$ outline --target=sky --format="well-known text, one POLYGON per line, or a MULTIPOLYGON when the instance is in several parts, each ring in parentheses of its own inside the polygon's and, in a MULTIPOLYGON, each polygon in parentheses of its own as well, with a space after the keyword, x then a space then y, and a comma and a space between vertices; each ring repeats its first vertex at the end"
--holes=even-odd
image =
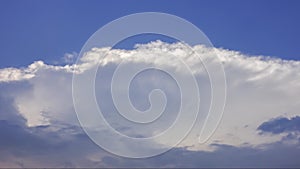
POLYGON ((83 1, 41 1, 30 0, 25 2, 12 0, 12 1, 2 0, 0 10, 0 20, 1 24, 0 31, 0 43, 3 55, 0 67, 17 66, 25 66, 36 60, 44 60, 50 63, 61 57, 65 54, 73 51, 78 53, 85 42, 95 31, 109 22, 122 16, 139 12, 163 12, 177 15, 191 22, 201 29, 209 38, 215 46, 240 51, 247 54, 275 56, 290 59, 298 60, 300 50, 298 46, 300 25, 299 20, 300 18, 298 1, 260 1, 258 0, 241 2, 237 0, 225 1, 176 1, 171 3, 166 1, 90 1, 87 3, 83 1))
POLYGON ((300 92, 300 49, 298 44, 300 25, 300 1, 213 1, 68 1, 44 1, 30 0, 26 1, 2 0, 0 7, 0 46, 1 51, 0 76, 0 168, 41 167, 61 168, 66 167, 160 167, 174 168, 229 167, 299 167, 300 143, 300 92), (206 46, 202 44, 189 45, 163 35, 148 34, 135 36, 120 42, 111 48, 100 46, 80 53, 81 49, 93 33, 106 24, 120 17, 138 12, 161 12, 176 15, 192 23, 206 34, 213 46, 206 46), (161 113, 160 117, 149 123, 139 121, 154 114, 161 113), (134 72, 146 67, 151 69, 134 74, 134 72), (130 86, 126 88, 127 80, 130 80, 130 86), (132 71, 135 78, 130 79, 132 71), (132 118, 139 122, 132 123, 132 118), (135 141, 150 138, 146 141, 135 141), (102 115, 99 119, 99 110, 102 115), (148 158, 135 158, 144 156, 148 158))

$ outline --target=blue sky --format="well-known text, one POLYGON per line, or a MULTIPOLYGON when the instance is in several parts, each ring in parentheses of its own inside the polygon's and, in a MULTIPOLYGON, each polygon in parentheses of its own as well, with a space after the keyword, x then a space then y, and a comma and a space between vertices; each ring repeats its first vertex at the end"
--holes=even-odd
POLYGON ((299 1, 262 1, 258 0, 244 1, 235 0, 225 1, 158 1, 87 1, 60 1, 56 0, 52 1, 43 1, 31 0, 27 1, 3 0, 0 7, 0 32, 1 60, 0 67, 15 66, 13 67, 25 66, 36 60, 43 60, 47 62, 51 62, 61 57, 66 53, 74 52, 79 52, 86 40, 99 28, 109 22, 122 16, 134 13, 147 11, 162 12, 173 14, 188 20, 200 28, 210 39, 215 46, 240 51, 247 54, 256 55, 267 55, 290 59, 299 60, 300 56, 299 39, 300 22, 299 1))

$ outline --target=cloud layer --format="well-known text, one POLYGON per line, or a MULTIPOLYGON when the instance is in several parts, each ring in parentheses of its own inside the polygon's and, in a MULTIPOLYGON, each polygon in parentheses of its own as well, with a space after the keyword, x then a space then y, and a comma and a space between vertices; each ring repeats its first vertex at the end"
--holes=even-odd
POLYGON ((27 167, 40 166, 77 166, 81 167, 102 166, 154 166, 154 162, 159 166, 170 167, 174 166, 189 167, 212 166, 217 162, 221 167, 232 166, 254 167, 259 166, 300 166, 294 156, 299 154, 299 144, 298 133, 289 133, 283 131, 291 131, 297 126, 300 104, 299 98, 300 84, 300 61, 289 61, 263 56, 248 56, 238 52, 224 49, 208 48, 200 45, 189 47, 179 43, 170 44, 158 41, 147 44, 138 45, 132 50, 126 50, 103 48, 94 48, 83 56, 78 63, 61 66, 48 65, 40 61, 35 62, 26 68, 6 68, 0 70, 0 85, 1 89, 0 106, 0 115, 1 134, 5 136, 1 138, 1 148, 4 152, 0 159, 2 166, 23 166, 27 167), (178 61, 178 57, 184 59, 191 68, 193 73, 201 84, 200 90, 202 101, 201 111, 205 114, 210 107, 205 106, 211 97, 205 68, 194 61, 198 59, 191 49, 201 53, 201 59, 213 69, 218 58, 223 64, 227 81, 227 105, 221 123, 211 138, 204 144, 199 144, 197 139, 204 120, 201 115, 189 136, 173 150, 158 157, 138 161, 120 158, 105 152, 92 143, 80 128, 77 120, 72 101, 72 73, 81 74, 99 65, 96 83, 97 98, 99 98, 99 105, 105 112, 104 116, 119 131, 128 135, 141 137, 150 136, 167 128, 173 121, 178 107, 174 106, 178 101, 178 89, 171 78, 166 77, 156 72, 149 72, 134 80, 131 99, 134 106, 141 110, 145 110, 149 107, 148 96, 150 89, 159 88, 164 90, 169 100, 167 105, 166 116, 156 123, 156 128, 147 125, 137 128, 129 125, 117 115, 110 93, 111 75, 118 64, 122 61, 126 61, 128 65, 135 66, 141 64, 152 64, 176 70, 180 72, 182 68, 178 61), (276 146, 285 156, 279 158, 276 146), (236 161, 225 158, 229 156, 236 156, 236 161), (16 139, 15 135, 22 138, 22 143, 16 139), (64 152, 60 158, 54 156, 64 152), (274 163, 264 163, 273 159, 274 163), (273 134, 260 134, 261 131, 273 134), (83 154, 74 155, 80 152, 83 154))

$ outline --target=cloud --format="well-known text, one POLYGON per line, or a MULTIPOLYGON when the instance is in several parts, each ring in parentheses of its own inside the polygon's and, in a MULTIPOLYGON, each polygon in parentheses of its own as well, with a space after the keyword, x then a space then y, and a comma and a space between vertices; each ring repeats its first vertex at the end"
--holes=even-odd
POLYGON ((273 119, 272 119, 269 121, 262 123, 258 128, 260 131, 274 134, 278 134, 286 132, 300 132, 300 116, 297 116, 290 118, 281 117, 273 119))
POLYGON ((71 64, 75 63, 77 56, 78 58, 78 53, 74 52, 70 53, 65 53, 65 54, 62 59, 64 63, 69 64, 71 64))
POLYGON ((28 80, 34 78, 38 72, 38 71, 43 70, 63 71, 68 72, 73 72, 74 66, 64 65, 66 66, 59 66, 47 65, 42 61, 36 61, 30 65, 26 68, 20 68, 22 69, 14 68, 7 68, 1 69, 0 74, 0 82, 10 82, 17 81, 28 80))
POLYGON ((228 168, 251 168, 266 167, 270 168, 277 167, 299 167, 299 162, 297 157, 300 155, 299 148, 296 148, 293 146, 282 145, 281 143, 274 143, 265 146, 269 147, 265 150, 248 147, 237 147, 226 145, 213 145, 217 148, 214 152, 200 151, 193 151, 182 148, 175 148, 167 153, 152 158, 133 160, 135 159, 127 159, 119 157, 106 157, 102 159, 105 164, 115 164, 112 166, 119 167, 155 167, 188 168, 205 168, 209 167, 228 168))
MULTIPOLYGON (((66 124, 60 121, 51 120, 51 125, 47 125, 30 127, 26 126, 26 120, 19 112, 12 98, 9 98, 5 90, 1 90, 0 97, 0 133, 1 137, 0 142, 0 166, 6 168, 10 167, 14 168, 25 167, 29 168, 56 167, 73 167, 78 166, 91 167, 95 166, 102 167, 106 165, 93 162, 96 160, 88 159, 94 154, 98 154, 96 158, 100 161, 101 157, 109 155, 93 143, 84 133, 80 127, 69 124, 66 124)), ((12 87, 1 84, 0 87, 2 89, 6 87, 6 89, 12 87)), ((11 86, 15 87, 21 84, 14 84, 11 86)))
MULTIPOLYGON (((294 157, 298 152, 299 143, 297 135, 285 133, 297 131, 300 103, 299 98, 300 84, 300 62, 277 59, 265 56, 248 56, 236 51, 216 48, 209 48, 199 45, 193 46, 192 49, 197 51, 205 62, 213 68, 217 58, 223 63, 227 81, 227 105, 221 123, 214 134, 204 145, 197 142, 204 118, 207 113, 210 97, 210 87, 204 67, 195 62, 196 56, 191 53, 191 48, 179 43, 170 44, 158 41, 147 44, 138 45, 132 50, 127 50, 103 48, 94 48, 83 56, 78 62, 60 66, 50 65, 37 61, 24 68, 8 68, 0 69, 0 125, 4 128, 0 132, 6 136, 1 138, 2 149, 6 148, 0 159, 2 165, 7 166, 11 164, 28 167, 41 166, 56 167, 54 166, 104 167, 112 165, 117 166, 153 166, 153 165, 169 167, 186 165, 194 167, 205 166, 243 166, 247 167, 264 166, 300 166, 294 157), (150 125, 131 125, 118 114, 113 102, 110 92, 111 77, 116 67, 122 61, 126 61, 127 66, 135 66, 145 64, 154 64, 181 72, 182 67, 177 57, 186 60, 200 84, 201 102, 201 114, 197 120, 197 124, 186 139, 173 150, 155 158, 140 160, 132 160, 116 157, 102 150, 90 141, 80 128, 72 102, 72 73, 81 74, 90 70, 99 64, 99 68, 95 83, 99 105, 103 111, 108 122, 117 130, 131 136, 147 137, 165 130, 174 120, 178 106, 178 89, 171 78, 154 71, 145 72, 132 81, 131 96, 132 103, 138 110, 145 110, 149 107, 148 94, 152 89, 159 88, 164 91, 168 99, 166 110, 166 115, 156 122, 154 128, 150 125), (285 155, 280 158, 277 154, 276 146, 285 155), (18 141, 12 133, 19 135, 23 141, 18 141), (267 164, 261 160, 271 160, 276 162, 267 164), (259 134, 259 131, 267 132, 275 134, 259 134), (269 120, 280 116, 285 118, 269 120), (232 155, 236 160, 228 159, 232 155)), ((114 140, 117 146, 122 146, 118 140, 114 140)), ((158 145, 162 142, 156 141, 158 145)))
MULTIPOLYGON (((88 156, 99 151, 103 155, 107 154, 100 149, 79 129, 68 125, 54 124, 52 126, 24 127, 16 125, 13 125, 6 121, 0 121, 0 132, 1 136, 0 145, 1 152, 0 159, 0 163, 1 167, 71 167, 80 166, 91 167, 95 164, 87 158, 88 156)), ((102 156, 98 156, 99 160, 102 156)))

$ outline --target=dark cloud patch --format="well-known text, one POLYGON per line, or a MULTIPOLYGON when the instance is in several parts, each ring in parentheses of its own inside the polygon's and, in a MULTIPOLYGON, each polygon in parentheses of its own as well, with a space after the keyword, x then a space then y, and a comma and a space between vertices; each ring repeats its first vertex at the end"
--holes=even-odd
POLYGON ((289 118, 282 117, 273 119, 269 121, 263 123, 258 127, 258 131, 259 130, 264 133, 265 131, 266 133, 279 134, 285 132, 300 132, 300 116, 296 116, 289 119, 289 118))
POLYGON ((13 105, 13 99, 9 98, 6 98, 1 95, 0 96, 0 121, 8 121, 13 124, 17 124, 23 126, 27 123, 26 122, 25 118, 22 117, 24 116, 21 116, 13 105))
POLYGON ((84 134, 76 127, 66 125, 58 130, 57 129, 57 123, 51 126, 25 127, 13 124, 11 124, 7 121, 2 120, 0 123, 0 133, 1 137, 0 142, 0 166, 5 167, 2 163, 10 163, 9 166, 20 167, 74 167, 78 166, 91 167, 95 166, 94 162, 87 157, 92 154, 101 152, 103 154, 107 154, 97 146, 84 134))
POLYGON ((300 154, 299 148, 294 148, 297 146, 284 145, 279 142, 273 144, 265 145, 265 149, 260 149, 249 147, 236 147, 228 145, 213 145, 217 147, 217 150, 212 152, 198 151, 192 151, 182 148, 175 148, 168 152, 158 156, 150 158, 144 159, 131 159, 119 157, 106 157, 102 160, 106 165, 116 167, 165 167, 188 168, 201 168, 214 167, 229 168, 236 167, 241 168, 248 167, 246 168, 267 167, 299 167, 300 165, 298 158, 300 154))
MULTIPOLYGON (((79 128, 75 126, 65 125, 57 122, 50 126, 42 126, 31 128, 26 128, 16 125, 9 124, 9 121, 0 121, 0 133, 1 137, 0 144, 0 164, 4 161, 12 163, 20 167, 177 167, 181 168, 196 167, 300 167, 300 162, 298 159, 300 152, 299 145, 285 145, 280 142, 272 144, 265 145, 263 149, 259 149, 250 147, 236 147, 228 145, 214 144, 217 149, 213 152, 197 151, 193 151, 182 148, 175 148, 161 155, 155 157, 143 159, 134 159, 124 158, 107 153, 94 144, 79 128), (59 126, 59 130, 55 129, 59 126)), ((288 137, 284 139, 294 139, 288 137)))
MULTIPOLYGON (((0 167, 57 167, 73 167, 80 166, 91 167, 95 166, 95 163, 89 159, 89 155, 100 152, 105 155, 106 153, 93 143, 83 131, 80 127, 52 120, 50 125, 44 126, 28 127, 26 124, 26 120, 18 111, 14 103, 13 97, 10 96, 14 93, 7 92, 6 88, 15 85, 19 85, 19 83, 14 84, 9 86, 5 84, 0 84, 0 167)), ((31 86, 29 84, 26 88, 31 86)), ((100 166, 97 162, 98 167, 100 166)))
POLYGON ((26 123, 26 119, 21 115, 19 113, 14 103, 13 97, 11 92, 7 92, 12 89, 10 88, 13 86, 17 88, 19 89, 17 90, 21 90, 19 87, 20 83, 16 83, 11 85, 3 84, 0 83, 0 121, 4 122, 5 121, 9 121, 10 124, 16 124, 14 125, 24 126, 26 123))

